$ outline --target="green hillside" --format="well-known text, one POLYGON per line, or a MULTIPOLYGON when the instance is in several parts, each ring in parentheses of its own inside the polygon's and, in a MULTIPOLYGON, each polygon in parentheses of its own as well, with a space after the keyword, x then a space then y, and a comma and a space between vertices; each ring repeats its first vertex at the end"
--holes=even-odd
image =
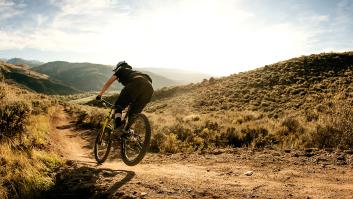
MULTIPOLYGON (((33 68, 33 70, 49 75, 50 77, 61 81, 77 89, 84 91, 99 91, 106 81, 106 80, 110 78, 112 74, 112 67, 104 65, 87 63, 72 63, 61 61, 57 61, 55 62, 50 62, 37 67, 33 68)), ((174 81, 161 76, 150 72, 142 71, 150 75, 153 80, 153 84, 155 88, 159 88, 178 84, 174 81)), ((113 84, 112 90, 122 89, 121 85, 113 84)))
POLYGON ((18 66, 10 64, 4 63, 0 63, 0 69, 2 76, 7 80, 5 81, 18 84, 26 88, 40 93, 51 94, 62 95, 71 94, 79 92, 79 91, 63 84, 62 83, 50 80, 46 75, 38 73, 29 69, 24 66, 18 66))

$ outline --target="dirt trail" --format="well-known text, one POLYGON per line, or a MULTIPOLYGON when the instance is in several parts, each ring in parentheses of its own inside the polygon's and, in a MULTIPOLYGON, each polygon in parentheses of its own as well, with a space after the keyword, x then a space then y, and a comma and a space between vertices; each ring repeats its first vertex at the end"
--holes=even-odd
MULTIPOLYGON (((86 130, 77 130, 65 112, 61 111, 53 124, 53 138, 70 166, 58 172, 57 185, 54 198, 139 198, 353 198, 353 158, 352 154, 342 152, 308 151, 304 152, 296 151, 287 152, 271 150, 255 151, 244 149, 235 149, 204 154, 176 154, 172 155, 148 154, 139 165, 132 167, 126 166, 118 157, 114 157, 102 165, 96 165, 92 152, 94 133, 86 130), (243 174, 248 171, 254 172, 250 177, 243 174)), ((119 151, 113 150, 112 156, 119 151)))

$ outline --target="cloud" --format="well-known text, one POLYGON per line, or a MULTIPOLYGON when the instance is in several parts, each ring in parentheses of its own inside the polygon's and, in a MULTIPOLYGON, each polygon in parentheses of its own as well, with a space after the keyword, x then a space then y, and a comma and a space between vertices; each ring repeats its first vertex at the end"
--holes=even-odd
POLYGON ((22 13, 19 9, 20 8, 22 8, 26 5, 24 4, 15 4, 14 2, 7 0, 0 0, 0 22, 4 21, 5 20, 13 17, 22 13))
MULTIPOLYGON (((19 48, 17 49, 31 48, 45 51, 81 55, 71 61, 87 61, 108 64, 112 64, 119 60, 128 60, 134 65, 144 67, 168 67, 189 68, 215 74, 227 74, 245 70, 322 49, 327 49, 329 46, 318 46, 322 41, 320 35, 328 36, 328 25, 332 31, 339 24, 349 25, 349 15, 338 14, 334 16, 329 14, 315 13, 305 9, 301 13, 281 11, 279 15, 289 20, 268 20, 264 23, 263 16, 272 19, 277 17, 271 13, 265 13, 259 16, 259 10, 243 6, 244 1, 187 0, 171 1, 153 0, 149 1, 85 0, 41 1, 20 6, 8 1, 0 0, 1 9, 18 9, 18 14, 7 17, 3 17, 5 21, 11 20, 18 25, 16 29, 0 29, 0 50, 19 48)), ((344 5, 338 6, 338 9, 344 9, 344 5)))

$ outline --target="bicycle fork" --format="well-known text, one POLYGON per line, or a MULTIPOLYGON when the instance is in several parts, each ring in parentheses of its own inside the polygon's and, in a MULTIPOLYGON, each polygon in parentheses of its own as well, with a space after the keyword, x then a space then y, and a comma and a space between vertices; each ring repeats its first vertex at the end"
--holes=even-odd
POLYGON ((109 113, 106 117, 103 123, 103 125, 101 129, 102 131, 100 132, 99 139, 99 143, 103 142, 102 141, 103 135, 105 131, 105 129, 111 117, 112 119, 115 111, 113 110, 115 109, 111 109, 109 112, 109 113))

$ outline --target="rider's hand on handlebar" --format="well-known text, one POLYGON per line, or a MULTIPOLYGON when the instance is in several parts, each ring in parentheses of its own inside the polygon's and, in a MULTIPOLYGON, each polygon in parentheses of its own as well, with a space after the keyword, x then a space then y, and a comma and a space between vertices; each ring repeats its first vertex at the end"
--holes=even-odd
POLYGON ((97 95, 96 100, 100 101, 102 98, 102 96, 101 95, 97 95))

